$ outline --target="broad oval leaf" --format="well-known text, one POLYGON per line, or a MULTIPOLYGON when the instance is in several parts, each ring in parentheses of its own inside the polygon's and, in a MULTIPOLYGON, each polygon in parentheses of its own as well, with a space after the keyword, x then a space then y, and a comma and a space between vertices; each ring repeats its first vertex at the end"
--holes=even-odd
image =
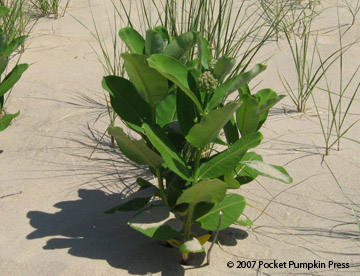
POLYGON ((143 211, 135 216, 129 223, 132 228, 142 233, 151 238, 158 240, 169 240, 174 238, 179 235, 183 228, 183 223, 181 219, 176 218, 174 214, 170 212, 168 207, 164 206, 156 207, 154 206, 149 209, 143 211))
POLYGON ((0 120, 0 131, 2 131, 6 129, 10 124, 12 120, 18 116, 19 116, 20 112, 19 110, 17 113, 13 114, 7 114, 3 116, 0 120))
POLYGON ((196 122, 197 118, 197 114, 196 107, 192 100, 184 93, 180 92, 179 90, 176 94, 176 110, 179 123, 181 131, 184 136, 186 136, 191 128, 193 127, 196 122))
POLYGON ((161 74, 168 79, 178 86, 196 105, 199 111, 202 111, 202 107, 199 101, 195 95, 191 90, 189 86, 188 79, 189 70, 181 63, 173 57, 160 54, 154 54, 148 58, 148 62, 149 66, 157 70, 161 74))
POLYGON ((131 160, 139 164, 148 165, 156 169, 160 168, 162 163, 164 162, 162 158, 148 147, 143 139, 139 140, 132 140, 123 132, 122 128, 118 127, 108 127, 108 134, 114 136, 116 140, 119 147, 123 154, 131 160))
POLYGON ((174 38, 165 49, 163 53, 176 59, 179 59, 184 56, 187 52, 193 48, 196 43, 197 39, 197 36, 195 32, 191 31, 174 38))
POLYGON ((248 136, 243 137, 236 142, 228 149, 214 156, 209 160, 201 165, 199 169, 199 178, 203 179, 206 178, 215 178, 220 176, 234 169, 248 149, 253 148, 259 145, 264 137, 262 135, 259 131, 248 136))
POLYGON ((205 250, 205 249, 201 243, 196 237, 192 237, 192 238, 188 240, 181 244, 180 249, 181 253, 193 253, 204 252, 205 250))
POLYGON ((145 122, 150 122, 152 113, 150 105, 146 101, 141 98, 136 89, 131 82, 121 77, 115 76, 108 76, 103 78, 102 85, 105 90, 109 92, 110 96, 111 102, 112 107, 119 116, 126 122, 137 126, 141 129, 142 124, 145 122))
POLYGON ((158 26, 153 29, 153 30, 161 35, 163 39, 164 46, 165 48, 168 44, 170 39, 169 40, 169 35, 167 29, 165 27, 161 26, 158 26))
POLYGON ((263 158, 259 155, 254 152, 247 152, 241 159, 238 165, 235 169, 231 174, 232 177, 236 176, 236 179, 240 185, 243 185, 248 183, 254 180, 259 174, 257 171, 253 170, 247 170, 247 166, 246 165, 241 163, 243 161, 263 161, 263 158))
POLYGON ((120 29, 119 34, 120 38, 121 38, 128 48, 130 52, 139 54, 143 54, 145 46, 145 41, 144 39, 137 31, 130 27, 127 27, 120 29))
POLYGON ((176 105, 176 93, 171 93, 163 100, 157 105, 156 110, 156 123, 161 127, 163 127, 168 124, 176 120, 177 115, 176 112, 177 112, 176 105))
POLYGON ((140 189, 132 194, 126 198, 122 200, 122 202, 118 205, 104 212, 104 213, 109 214, 115 213, 117 211, 127 212, 130 211, 137 211, 145 207, 150 200, 151 198, 158 190, 155 186, 151 186, 149 187, 145 187, 140 189))
POLYGON ((159 126, 155 125, 144 124, 143 127, 148 138, 152 144, 157 150, 161 155, 166 164, 171 170, 182 178, 186 180, 191 180, 191 176, 186 164, 177 152, 174 146, 170 141, 166 135, 159 126))
POLYGON ((260 73, 266 69, 266 66, 261 64, 257 64, 249 71, 238 75, 229 79, 221 85, 217 87, 212 98, 210 100, 207 105, 207 109, 210 110, 218 106, 221 101, 228 96, 233 92, 237 90, 244 85, 248 83, 252 79, 260 73))
POLYGON ((225 136, 228 144, 230 145, 236 142, 239 138, 239 134, 237 126, 235 121, 234 116, 231 116, 230 120, 226 123, 223 129, 224 129, 225 136))
POLYGON ((259 116, 259 121, 257 129, 261 129, 260 128, 266 120, 268 115, 269 109, 277 103, 283 98, 286 96, 284 95, 280 95, 278 96, 276 92, 270 89, 263 89, 259 91, 254 95, 260 99, 259 104, 259 112, 258 110, 259 116))
POLYGON ((209 68, 212 58, 211 52, 211 48, 207 40, 204 38, 199 34, 198 33, 197 41, 199 52, 198 50, 199 59, 201 64, 204 68, 205 70, 209 70, 209 68))
POLYGON ((164 41, 162 36, 161 33, 159 33, 153 30, 149 30, 146 32, 145 47, 145 52, 147 56, 150 56, 151 54, 162 53, 164 48, 164 41))
POLYGON ((178 205, 183 203, 187 203, 195 205, 200 202, 204 202, 217 203, 221 202, 225 196, 226 191, 227 187, 226 183, 218 179, 207 179, 201 181, 198 183, 187 189, 182 193, 178 199, 176 204, 178 205))
POLYGON ((259 118, 259 99, 253 95, 243 95, 241 99, 243 102, 240 108, 237 110, 236 115, 236 119, 238 128, 242 136, 246 136, 247 135, 255 132, 258 130, 259 118))
POLYGON ((224 56, 225 57, 221 57, 216 63, 214 67, 213 73, 216 79, 217 78, 218 79, 220 83, 224 80, 226 76, 230 73, 236 62, 236 59, 232 57, 228 57, 224 56))
POLYGON ((219 203, 215 204, 207 213, 196 219, 196 222, 200 224, 201 228, 211 231, 216 231, 219 223, 219 212, 221 211, 223 214, 220 229, 221 230, 225 229, 238 220, 240 216, 245 208, 246 204, 245 198, 243 196, 236 194, 227 194, 223 200, 219 203))
POLYGON ((20 78, 24 71, 26 71, 29 66, 28 64, 20 64, 16 66, 15 66, 11 72, 7 75, 1 83, 0 86, 0 97, 1 97, 14 86, 14 85, 20 78))
POLYGON ((241 186, 239 181, 233 177, 232 173, 230 172, 228 172, 224 174, 224 180, 228 186, 228 189, 237 189, 241 187, 239 186, 241 186))
POLYGON ((292 183, 293 180, 284 168, 280 166, 272 165, 267 164, 261 161, 242 161, 241 163, 245 165, 246 166, 248 171, 252 171, 252 170, 256 171, 259 175, 271 178, 282 182, 288 184, 292 183))
POLYGON ((124 63, 127 73, 131 80, 133 84, 139 92, 146 100, 149 103, 151 107, 155 107, 162 100, 168 95, 168 83, 167 79, 154 69, 149 67, 147 61, 147 57, 143 55, 127 53, 124 53, 120 56, 124 59, 124 63))
POLYGON ((193 126, 186 137, 187 140, 190 144, 199 149, 203 149, 207 144, 214 141, 217 137, 220 131, 224 126, 230 119, 235 111, 240 107, 240 103, 232 102, 225 106, 225 107, 214 110, 212 110, 207 114, 203 116, 201 122, 193 126))

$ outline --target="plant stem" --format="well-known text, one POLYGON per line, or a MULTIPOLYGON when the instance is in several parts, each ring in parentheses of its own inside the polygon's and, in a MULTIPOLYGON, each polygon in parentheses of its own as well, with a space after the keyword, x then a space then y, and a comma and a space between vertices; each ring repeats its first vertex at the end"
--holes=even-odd
POLYGON ((164 186, 163 183, 163 179, 160 169, 156 169, 156 171, 158 182, 160 193, 162 199, 165 205, 168 206, 167 198, 165 192, 164 186))
MULTIPOLYGON (((195 205, 192 202, 189 206, 187 218, 185 226, 185 240, 187 240, 190 236, 192 221, 193 214, 195 205)), ((200 162, 201 157, 202 149, 198 149, 196 152, 195 162, 194 169, 193 181, 192 185, 195 185, 198 181, 199 170, 200 162)))
POLYGON ((191 231, 192 220, 194 209, 194 205, 191 203, 189 206, 187 218, 185 226, 185 240, 189 239, 191 231))
POLYGON ((194 170, 193 181, 193 185, 197 183, 198 181, 199 171, 200 161, 201 157, 202 149, 201 150, 197 150, 196 152, 195 161, 194 170))

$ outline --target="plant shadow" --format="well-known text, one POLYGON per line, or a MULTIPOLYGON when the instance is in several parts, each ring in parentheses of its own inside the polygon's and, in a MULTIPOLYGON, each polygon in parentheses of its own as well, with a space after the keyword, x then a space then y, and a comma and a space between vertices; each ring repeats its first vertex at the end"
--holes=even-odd
POLYGON ((103 214, 103 211, 109 209, 119 202, 122 197, 120 194, 107 194, 100 190, 92 190, 78 189, 79 200, 58 202, 54 206, 61 210, 53 214, 39 211, 31 211, 26 214, 30 221, 30 225, 36 229, 26 237, 28 240, 49 237, 43 249, 47 250, 62 249, 68 249, 68 253, 74 256, 92 259, 105 260, 113 267, 120 269, 127 270, 129 274, 143 274, 162 272, 162 275, 184 275, 184 269, 180 263, 180 254, 178 249, 174 248, 165 248, 158 242, 150 239, 130 228, 126 223, 134 213, 117 213, 110 215, 103 214))

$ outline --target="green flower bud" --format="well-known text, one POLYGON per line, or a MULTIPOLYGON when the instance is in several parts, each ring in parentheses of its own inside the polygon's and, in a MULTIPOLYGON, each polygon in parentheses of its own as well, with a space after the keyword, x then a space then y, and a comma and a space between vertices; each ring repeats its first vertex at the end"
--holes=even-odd
POLYGON ((211 59, 209 66, 209 68, 212 72, 214 69, 215 65, 217 61, 216 59, 211 59))
POLYGON ((199 88, 202 92, 208 93, 213 91, 217 88, 218 82, 217 80, 210 71, 206 71, 200 75, 198 80, 199 88))

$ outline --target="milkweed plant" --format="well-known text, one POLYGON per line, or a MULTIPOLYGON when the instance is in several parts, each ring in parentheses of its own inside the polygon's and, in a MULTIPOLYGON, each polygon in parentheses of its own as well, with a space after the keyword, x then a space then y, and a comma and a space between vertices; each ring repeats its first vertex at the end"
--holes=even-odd
POLYGON ((7 42, 7 37, 3 30, 3 17, 10 12, 9 8, 4 6, 0 6, 0 69, 0 131, 4 130, 10 125, 11 121, 19 115, 20 111, 14 114, 8 114, 5 112, 4 105, 6 101, 5 94, 11 92, 11 90, 15 84, 20 78, 24 71, 28 68, 29 64, 18 64, 12 69, 10 73, 6 74, 6 70, 10 59, 12 54, 18 47, 24 43, 26 36, 22 36, 15 38, 9 42, 7 42))
POLYGON ((233 76, 228 76, 236 62, 235 58, 224 56, 214 61, 210 45, 199 33, 191 31, 171 38, 166 29, 160 26, 147 31, 144 39, 134 28, 127 27, 120 30, 119 34, 129 51, 121 54, 128 78, 110 75, 103 78, 102 86, 110 95, 112 107, 121 119, 125 126, 139 135, 140 139, 136 140, 130 138, 121 127, 108 127, 108 133, 115 137, 118 147, 127 158, 136 163, 147 166, 157 181, 156 185, 140 177, 136 181, 140 188, 106 213, 133 211, 137 212, 128 223, 132 228, 151 238, 167 242, 180 249, 183 263, 187 262, 189 253, 203 252, 205 243, 211 235, 197 235, 194 224, 207 231, 222 230, 237 222, 245 225, 252 222, 241 214, 246 206, 245 198, 234 190, 252 181, 259 175, 272 178, 290 184, 292 179, 284 168, 264 163, 262 157, 251 150, 259 145, 264 137, 259 130, 266 120, 270 108, 283 98, 271 89, 263 89, 252 95, 247 83, 267 68, 259 63, 249 71, 233 76), (236 100, 228 100, 234 93, 238 93, 236 100))

